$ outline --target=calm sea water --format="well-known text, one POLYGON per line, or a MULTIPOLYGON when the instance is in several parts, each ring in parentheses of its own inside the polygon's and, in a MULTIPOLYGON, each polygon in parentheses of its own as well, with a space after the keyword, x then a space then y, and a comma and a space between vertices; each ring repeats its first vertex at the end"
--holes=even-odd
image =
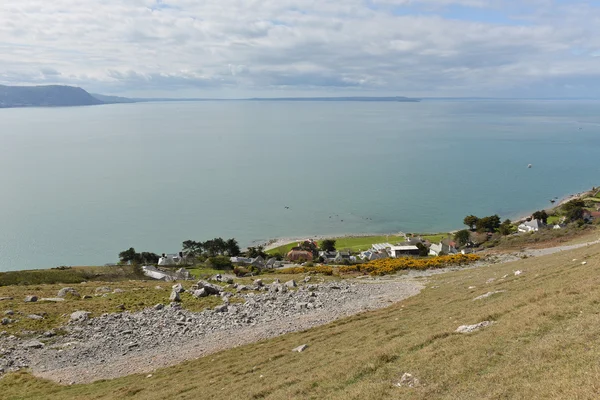
POLYGON ((119 252, 132 246, 139 251, 177 252, 183 239, 204 240, 218 236, 237 238, 242 245, 275 237, 320 234, 444 231, 460 227, 466 214, 512 217, 549 205, 548 199, 600 185, 598 156, 600 148, 600 101, 495 101, 467 102, 433 101, 416 103, 284 102, 218 102, 129 104, 76 108, 0 109, 0 270, 51 267, 61 265, 96 265, 116 261, 119 252))

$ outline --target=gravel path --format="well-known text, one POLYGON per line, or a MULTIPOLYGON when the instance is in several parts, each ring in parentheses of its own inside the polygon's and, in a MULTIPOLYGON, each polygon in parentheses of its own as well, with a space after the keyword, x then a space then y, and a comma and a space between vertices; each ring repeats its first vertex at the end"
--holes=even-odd
POLYGON ((413 279, 424 274, 410 274, 392 278, 352 280, 321 284, 301 283, 298 288, 290 289, 284 285, 272 285, 261 288, 262 292, 239 295, 245 303, 233 303, 222 309, 195 313, 179 309, 176 304, 159 309, 150 308, 136 313, 107 314, 97 318, 70 323, 67 327, 68 335, 26 341, 13 337, 0 337, 0 369, 7 371, 29 366, 34 375, 66 384, 91 382, 102 379, 109 379, 136 373, 148 373, 156 369, 176 364, 222 350, 325 324, 342 317, 365 311, 384 307, 419 293, 424 284, 413 279))

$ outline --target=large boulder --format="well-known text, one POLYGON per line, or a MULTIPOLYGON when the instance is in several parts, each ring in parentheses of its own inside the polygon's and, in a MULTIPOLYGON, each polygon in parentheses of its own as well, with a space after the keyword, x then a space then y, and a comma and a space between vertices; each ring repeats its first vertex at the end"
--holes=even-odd
POLYGON ((210 295, 209 294, 204 288, 196 290, 193 293, 193 297, 198 298, 206 297, 210 295))
POLYGON ((77 290, 71 287, 67 287, 60 289, 57 295, 57 297, 62 298, 64 298, 68 296, 71 296, 79 298, 81 297, 77 290))
POLYGON ((220 286, 214 285, 205 281, 199 281, 196 285, 200 288, 204 288, 207 293, 211 295, 219 295, 222 290, 220 286))
POLYGON ((70 318, 70 322, 83 322, 88 320, 91 313, 86 311, 76 311, 71 314, 70 318))

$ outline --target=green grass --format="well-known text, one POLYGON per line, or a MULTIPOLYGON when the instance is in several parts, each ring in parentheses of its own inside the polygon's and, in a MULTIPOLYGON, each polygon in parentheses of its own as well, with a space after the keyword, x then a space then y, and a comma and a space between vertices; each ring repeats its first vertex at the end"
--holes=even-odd
MULTIPOLYGON (((388 242, 392 244, 404 242, 404 237, 395 235, 379 235, 377 236, 351 237, 347 237, 331 238, 336 240, 336 248, 339 250, 349 250, 354 252, 358 252, 368 250, 374 244, 388 242)), ((280 253, 284 255, 297 245, 297 242, 293 242, 267 251, 268 254, 273 254, 280 253)))
POLYGON ((549 216, 547 219, 547 224, 549 225, 553 225, 559 222, 561 217, 556 215, 552 215, 554 216, 549 216))
POLYGON ((591 399, 599 397, 600 319, 600 246, 595 245, 546 257, 531 258, 511 263, 432 276, 421 294, 386 308, 341 319, 327 325, 224 351, 175 366, 154 371, 149 379, 143 374, 81 385, 63 386, 33 377, 25 372, 10 374, 0 380, 2 399, 104 399, 125 398, 150 400, 167 398, 194 399, 200 397, 220 399, 503 399, 591 399), (490 319, 496 324, 471 334, 454 333, 459 325, 475 323, 490 319), (406 371, 420 379, 421 385, 415 388, 395 386, 406 371), (499 289, 505 291, 483 300, 473 301, 476 296, 499 289), (301 344, 308 344, 308 349, 302 353, 292 353, 291 349, 301 344), (515 276, 514 270, 523 270, 523 275, 515 276))
MULTIPOLYGON (((88 282, 80 284, 47 284, 23 286, 8 286, 0 287, 0 297, 12 297, 13 299, 0 302, 0 310, 12 310, 16 313, 13 318, 19 321, 9 325, 2 326, 1 329, 13 334, 19 334, 23 331, 30 331, 43 332, 50 329, 59 327, 67 322, 71 313, 78 310, 90 311, 94 317, 105 313, 127 311, 137 311, 153 306, 158 303, 170 304, 169 297, 173 283, 169 283, 158 281, 133 281, 118 282, 88 282), (39 298, 49 298, 56 297, 59 290, 68 286, 75 288, 81 296, 88 295, 93 297, 88 299, 68 297, 62 302, 40 302, 24 303, 24 298, 28 295, 35 295, 39 298), (124 291, 123 293, 109 293, 105 296, 95 293, 97 287, 109 287, 111 291, 118 288, 124 291), (46 316, 41 320, 33 320, 26 317, 31 314, 37 314, 46 316)), ((213 296, 199 299, 193 298, 189 292, 181 295, 182 307, 190 310, 199 311, 222 304, 221 298, 213 296)), ((183 282, 184 287, 189 288, 194 282, 183 282)))
POLYGON ((0 272, 0 286, 15 285, 28 285, 61 283, 70 284, 80 283, 86 281, 120 281, 140 278, 134 272, 133 267, 129 266, 99 266, 97 267, 72 267, 65 269, 46 269, 0 272))

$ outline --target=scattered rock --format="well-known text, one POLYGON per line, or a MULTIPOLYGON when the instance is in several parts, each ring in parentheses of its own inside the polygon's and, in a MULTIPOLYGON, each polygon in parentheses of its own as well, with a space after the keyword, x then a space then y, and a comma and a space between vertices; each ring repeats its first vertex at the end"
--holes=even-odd
POLYGON ((495 294, 502 293, 506 291, 504 290, 500 290, 498 291, 488 292, 488 293, 481 295, 473 299, 473 301, 484 299, 489 297, 495 294))
POLYGON ((514 271, 514 275, 517 276, 521 275, 523 272, 524 271, 518 270, 516 271, 514 271))
POLYGON ((84 300, 88 299, 92 299, 93 297, 90 295, 83 295, 82 298, 84 300))
POLYGON ((262 279, 256 279, 253 283, 254 285, 258 287, 262 287, 263 286, 263 282, 262 279))
POLYGON ((474 286, 469 286, 468 288, 469 290, 477 288, 474 286))
POLYGON ((308 345, 304 344, 292 349, 292 352, 302 352, 308 348, 308 345))
POLYGON ((413 376, 412 374, 408 373, 404 373, 401 378, 399 382, 395 385, 398 387, 408 387, 412 388, 416 387, 420 385, 419 379, 413 376))
POLYGON ((14 299, 11 297, 0 297, 0 301, 9 301, 14 299))
POLYGON ((27 315, 27 318, 34 320, 42 320, 43 318, 42 316, 35 314, 29 314, 31 315, 27 315))
POLYGON ((228 311, 228 307, 227 304, 224 304, 217 306, 213 309, 217 312, 226 312, 228 311))
POLYGON ((113 290, 109 287, 103 286, 105 287, 99 287, 95 289, 95 293, 100 294, 105 293, 109 293, 113 290))
POLYGON ((38 300, 41 302, 63 302, 66 300, 63 298, 42 298, 38 300))
POLYGON ((113 293, 117 294, 118 293, 124 293, 125 291, 123 289, 117 288, 115 289, 114 289, 113 293))
POLYGON ((203 288, 202 289, 196 290, 193 293, 193 297, 198 298, 206 297, 210 294, 203 288))
POLYGON ((181 300, 180 295, 178 291, 174 289, 171 293, 170 298, 169 298, 171 302, 180 302, 181 300))
POLYGON ((486 283, 490 284, 488 283, 493 283, 495 280, 495 278, 491 278, 487 280, 486 283))
POLYGON ((305 284, 306 283, 310 282, 311 278, 310 276, 306 276, 304 279, 305 284))
POLYGON ((44 347, 44 343, 41 342, 36 340, 32 340, 21 344, 22 349, 23 348, 30 349, 39 349, 44 347))
POLYGON ((158 304, 157 304, 153 307, 155 311, 156 310, 159 311, 159 310, 163 310, 164 309, 164 305, 160 303, 158 304))
POLYGON ((183 293, 185 290, 182 285, 182 284, 179 283, 172 286, 172 291, 175 292, 179 293, 183 293))
POLYGON ((88 320, 91 313, 86 311, 76 311, 71 314, 70 318, 70 322, 83 322, 88 320))
POLYGON ((160 286, 155 286, 155 289, 158 290, 164 290, 164 288, 160 286))
POLYGON ((2 324, 0 325, 7 325, 13 322, 12 321, 12 320, 8 318, 3 318, 0 323, 2 324))
POLYGON ((581 265, 586 265, 587 263, 588 262, 585 261, 581 262, 581 265))
POLYGON ((4 313, 4 315, 14 315, 14 311, 12 310, 6 310, 4 313))
POLYGON ((495 322, 491 321, 482 321, 482 322, 472 325, 465 325, 459 326, 456 330, 457 333, 471 333, 478 330, 489 326, 493 324, 495 322))
POLYGON ((285 286, 286 286, 290 288, 293 288, 298 286, 295 280, 291 280, 287 282, 286 281, 285 286))
POLYGON ((124 304, 120 304, 116 306, 117 309, 121 311, 124 311, 125 309, 126 308, 124 304))
POLYGON ((24 300, 24 302, 36 302, 38 299, 38 297, 34 295, 29 295, 31 296, 26 296, 24 300))
POLYGON ((69 295, 70 296, 77 297, 77 298, 81 297, 77 290, 71 287, 67 287, 59 290, 57 297, 62 298, 64 298, 69 295))

